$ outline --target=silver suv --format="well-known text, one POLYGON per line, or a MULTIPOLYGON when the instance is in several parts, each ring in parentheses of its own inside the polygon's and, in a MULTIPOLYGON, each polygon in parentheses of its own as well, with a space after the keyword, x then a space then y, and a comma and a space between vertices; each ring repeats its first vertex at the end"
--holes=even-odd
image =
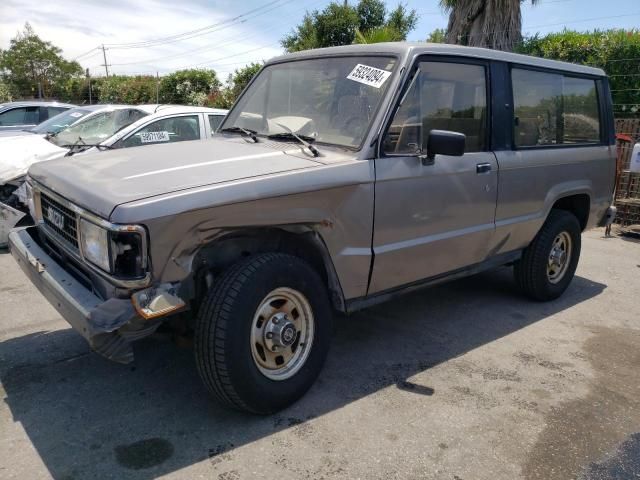
POLYGON ((612 108, 608 81, 602 70, 489 50, 442 45, 396 43, 331 48, 298 53, 270 60, 250 83, 210 141, 119 150, 40 163, 30 167, 30 200, 38 225, 10 233, 10 250, 30 279, 97 352, 120 363, 132 360, 131 342, 154 332, 162 322, 193 331, 197 368, 211 394, 229 407, 260 413, 275 412, 296 400, 311 386, 320 371, 329 348, 333 311, 350 313, 411 290, 503 265, 513 265, 517 284, 532 300, 545 301, 559 297, 570 284, 579 259, 581 232, 610 220, 615 164, 612 108))

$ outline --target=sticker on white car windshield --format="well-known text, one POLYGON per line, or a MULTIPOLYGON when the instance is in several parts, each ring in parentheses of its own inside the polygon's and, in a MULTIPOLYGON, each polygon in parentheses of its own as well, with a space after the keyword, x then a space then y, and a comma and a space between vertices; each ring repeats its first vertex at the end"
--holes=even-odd
POLYGON ((161 131, 159 132, 145 132, 139 134, 141 143, 170 142, 169 132, 165 131, 161 131))
POLYGON ((392 72, 361 64, 357 64, 355 67, 347 77, 348 79, 371 86, 376 88, 380 88, 388 78, 392 72))
POLYGON ((78 112, 72 112, 74 113, 70 113, 70 116, 74 118, 78 118, 83 116, 83 114, 78 112))

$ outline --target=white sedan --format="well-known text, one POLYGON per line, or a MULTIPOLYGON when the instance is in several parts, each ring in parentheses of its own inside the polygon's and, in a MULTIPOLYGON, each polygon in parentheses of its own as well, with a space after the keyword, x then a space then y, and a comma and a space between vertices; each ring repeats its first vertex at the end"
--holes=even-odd
POLYGON ((226 114, 227 110, 187 106, 161 105, 110 105, 89 114, 79 121, 55 134, 43 137, 36 135, 4 138, 0 138, 0 247, 5 245, 9 230, 21 222, 28 212, 26 194, 21 186, 30 164, 50 160, 66 156, 117 148, 128 148, 154 144, 187 141, 204 140, 212 136, 226 114))

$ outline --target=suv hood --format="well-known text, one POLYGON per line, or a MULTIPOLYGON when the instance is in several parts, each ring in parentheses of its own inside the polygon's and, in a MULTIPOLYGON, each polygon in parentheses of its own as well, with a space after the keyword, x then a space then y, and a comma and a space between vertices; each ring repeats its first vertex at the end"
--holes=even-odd
POLYGON ((303 154, 297 144, 287 145, 287 150, 275 149, 273 143, 249 144, 239 138, 229 139, 215 139, 171 144, 136 147, 70 157, 36 164, 29 169, 29 174, 32 179, 77 205, 108 219, 115 207, 121 204, 154 196, 191 188, 318 166, 318 162, 303 154))

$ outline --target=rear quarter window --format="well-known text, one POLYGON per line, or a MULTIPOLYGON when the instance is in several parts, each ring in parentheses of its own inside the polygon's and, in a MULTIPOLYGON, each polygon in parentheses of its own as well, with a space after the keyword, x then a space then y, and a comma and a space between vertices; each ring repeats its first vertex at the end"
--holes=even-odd
POLYGON ((511 72, 514 104, 514 139, 516 147, 592 144, 601 143, 600 115, 596 80, 549 72, 543 72, 517 68, 513 68, 511 72))

